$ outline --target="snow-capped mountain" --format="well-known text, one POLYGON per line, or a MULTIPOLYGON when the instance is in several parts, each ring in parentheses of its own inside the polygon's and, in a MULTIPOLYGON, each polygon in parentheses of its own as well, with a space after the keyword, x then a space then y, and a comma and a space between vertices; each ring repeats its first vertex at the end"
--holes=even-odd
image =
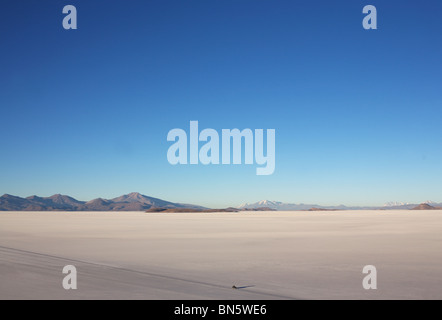
POLYGON ((238 209, 251 209, 263 207, 267 207, 273 209, 279 210, 281 209, 277 209, 282 205, 285 205, 281 202, 266 200, 261 200, 261 201, 254 203, 245 203, 239 206, 238 205, 238 209))
POLYGON ((394 201, 392 202, 388 202, 383 205, 383 207, 391 207, 402 206, 409 205, 409 203, 399 202, 394 201))
POLYGON ((287 203, 276 201, 266 200, 262 200, 254 203, 246 203, 239 206, 238 205, 238 209, 253 209, 265 207, 279 211, 303 210, 308 210, 312 208, 343 209, 341 210, 350 209, 343 205, 332 207, 334 206, 328 206, 326 207, 315 204, 306 204, 302 203, 298 204, 292 203, 287 203))

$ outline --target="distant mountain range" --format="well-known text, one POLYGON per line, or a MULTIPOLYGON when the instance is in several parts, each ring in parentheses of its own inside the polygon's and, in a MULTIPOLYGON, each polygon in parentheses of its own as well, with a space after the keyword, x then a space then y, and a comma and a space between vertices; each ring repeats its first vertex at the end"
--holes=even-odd
POLYGON ((26 198, 19 197, 7 194, 0 197, 0 211, 137 211, 160 212, 188 212, 192 211, 211 212, 215 210, 232 212, 233 211, 305 211, 362 210, 392 210, 397 209, 408 210, 412 209, 417 210, 423 210, 442 209, 442 203, 437 203, 429 201, 421 204, 399 203, 396 202, 388 203, 380 207, 349 207, 344 205, 334 206, 323 206, 315 204, 302 204, 286 203, 275 201, 265 200, 254 203, 245 203, 235 208, 217 209, 212 209, 197 205, 191 204, 175 203, 143 195, 139 193, 135 192, 112 199, 106 199, 98 198, 87 202, 77 200, 69 196, 58 194, 48 197, 31 196, 26 198))
POLYGON ((135 192, 112 199, 106 199, 98 198, 87 202, 77 200, 69 196, 57 194, 50 197, 44 197, 32 196, 24 198, 6 194, 0 197, 0 211, 144 211, 153 208, 158 207, 170 209, 189 209, 202 210, 207 208, 197 205, 177 203, 170 202, 147 196, 135 192))
POLYGON ((405 203, 391 202, 379 207, 373 206, 347 206, 343 205, 335 206, 323 206, 316 204, 309 204, 299 203, 301 204, 279 202, 277 201, 263 200, 258 202, 252 203, 246 203, 237 207, 240 209, 251 209, 263 207, 267 207, 278 211, 307 210, 314 209, 314 211, 327 210, 385 210, 414 209, 420 205, 424 205, 425 204, 432 208, 442 207, 442 203, 437 203, 430 201, 428 201, 422 204, 415 204, 405 203))
POLYGON ((369 209, 375 209, 372 207, 348 207, 344 205, 334 206, 323 206, 316 204, 309 204, 299 203, 301 204, 279 202, 279 201, 264 200, 254 203, 247 203, 243 204, 238 207, 240 209, 245 209, 243 208, 251 209, 259 207, 268 207, 278 211, 306 210, 313 209, 311 208, 322 209, 340 210, 369 209))

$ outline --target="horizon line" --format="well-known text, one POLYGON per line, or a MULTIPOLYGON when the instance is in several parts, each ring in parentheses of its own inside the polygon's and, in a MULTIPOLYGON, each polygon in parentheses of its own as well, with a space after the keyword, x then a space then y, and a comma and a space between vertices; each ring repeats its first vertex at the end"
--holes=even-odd
MULTIPOLYGON (((342 203, 337 205, 332 205, 316 203, 297 202, 288 202, 273 200, 264 199, 254 202, 244 202, 238 205, 234 205, 226 206, 226 208, 230 207, 239 208, 244 206, 257 204, 260 202, 271 202, 284 205, 312 206, 329 207, 336 207, 359 208, 367 208, 390 207, 413 205, 426 204, 442 204, 442 201, 440 202, 429 200, 414 203, 412 202, 394 201, 390 201, 385 203, 381 205, 347 205, 342 203)), ((63 196, 71 198, 77 201, 86 203, 97 199, 110 200, 124 196, 134 195, 138 195, 163 201, 178 204, 183 204, 199 206, 203 206, 196 203, 184 202, 178 202, 170 200, 166 200, 158 197, 146 195, 139 192, 130 192, 115 197, 109 198, 98 197, 87 200, 80 200, 77 198, 68 194, 56 193, 49 196, 41 196, 34 194, 27 196, 19 196, 8 193, 4 193, 0 198, 7 196, 15 197, 23 199, 27 199, 31 197, 50 198, 56 196, 63 196)))

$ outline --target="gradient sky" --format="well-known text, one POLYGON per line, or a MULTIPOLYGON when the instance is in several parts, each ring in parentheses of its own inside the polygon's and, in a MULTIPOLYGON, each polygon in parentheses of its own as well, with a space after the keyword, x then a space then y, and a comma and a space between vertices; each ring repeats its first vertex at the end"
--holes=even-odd
POLYGON ((2 0, 0 15, 1 48, 0 53, 0 192, 21 196, 67 194, 81 200, 89 200, 98 197, 110 198, 134 191, 171 201, 193 203, 214 207, 223 207, 265 199, 298 203, 365 205, 380 205, 388 201, 421 202, 427 200, 442 202, 442 1, 337 1, 252 0, 60 1, 2 0), (276 170, 272 176, 255 176, 256 165, 171 166, 167 161, 167 132, 174 128, 189 129, 189 120, 199 120, 200 129, 276 128, 276 170), (78 30, 64 30, 62 8, 70 3, 78 9, 78 30), (362 8, 370 3, 378 9, 378 30, 364 30, 362 8))

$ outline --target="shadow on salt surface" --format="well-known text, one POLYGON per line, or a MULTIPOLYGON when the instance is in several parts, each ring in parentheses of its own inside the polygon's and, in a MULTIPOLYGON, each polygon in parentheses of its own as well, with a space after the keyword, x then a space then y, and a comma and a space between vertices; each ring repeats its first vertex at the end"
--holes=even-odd
POLYGON ((234 285, 233 287, 232 285, 232 289, 243 289, 255 287, 255 285, 251 285, 238 287, 234 285))
POLYGON ((250 285, 238 287, 233 291, 229 287, 214 283, 200 281, 177 276, 170 276, 157 273, 153 273, 97 263, 52 255, 0 246, 0 282, 2 286, 0 292, 0 299, 6 300, 13 299, 37 299, 41 300, 50 299, 127 299, 174 300, 211 299, 240 300, 293 299, 293 298, 257 290, 249 291, 255 285, 250 285), (62 268, 66 265, 75 265, 78 271, 78 290, 64 290, 61 285, 63 277, 62 268), (16 281, 19 277, 20 281, 16 281))

